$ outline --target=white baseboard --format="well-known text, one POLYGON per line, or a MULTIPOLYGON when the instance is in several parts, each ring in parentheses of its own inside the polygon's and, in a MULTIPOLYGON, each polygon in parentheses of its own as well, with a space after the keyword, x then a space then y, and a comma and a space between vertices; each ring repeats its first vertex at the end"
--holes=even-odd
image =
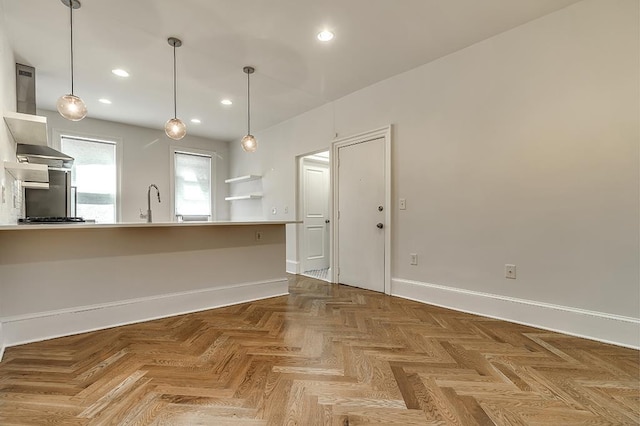
POLYGON ((288 260, 287 258, 286 263, 286 271, 287 273, 296 274, 300 274, 300 262, 298 261, 288 260))
POLYGON ((239 284, 234 286, 212 288, 125 300, 116 302, 24 315, 0 318, 4 339, 3 348, 33 342, 151 320, 205 310, 288 294, 288 278, 281 278, 274 280, 239 284))
POLYGON ((428 304, 539 328, 625 347, 640 349, 640 318, 627 317, 534 301, 478 292, 403 279, 392 278, 391 295, 428 304))

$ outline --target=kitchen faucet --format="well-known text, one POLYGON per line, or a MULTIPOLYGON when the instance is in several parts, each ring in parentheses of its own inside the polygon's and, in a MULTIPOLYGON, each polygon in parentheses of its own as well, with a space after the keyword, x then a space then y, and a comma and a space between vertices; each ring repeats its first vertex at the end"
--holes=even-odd
POLYGON ((151 189, 152 187, 156 189, 158 201, 159 203, 161 202, 160 195, 158 187, 154 184, 150 184, 148 188, 147 197, 147 211, 146 215, 141 213, 140 216, 141 218, 145 218, 147 219, 147 223, 151 223, 152 221, 151 199, 151 189))

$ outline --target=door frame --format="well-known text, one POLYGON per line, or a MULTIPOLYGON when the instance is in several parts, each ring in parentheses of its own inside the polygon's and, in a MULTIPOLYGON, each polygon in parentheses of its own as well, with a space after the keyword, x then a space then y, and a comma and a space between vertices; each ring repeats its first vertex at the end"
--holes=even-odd
POLYGON ((339 233, 339 221, 334 219, 338 217, 338 191, 339 185, 338 152, 339 148, 369 141, 383 137, 385 150, 384 159, 384 178, 385 182, 384 195, 385 208, 384 247, 384 294, 391 294, 391 212, 392 208, 391 197, 391 144, 392 124, 377 129, 335 140, 331 145, 330 162, 331 170, 330 174, 331 196, 331 221, 332 225, 331 230, 331 283, 338 283, 339 255, 338 239, 339 233))

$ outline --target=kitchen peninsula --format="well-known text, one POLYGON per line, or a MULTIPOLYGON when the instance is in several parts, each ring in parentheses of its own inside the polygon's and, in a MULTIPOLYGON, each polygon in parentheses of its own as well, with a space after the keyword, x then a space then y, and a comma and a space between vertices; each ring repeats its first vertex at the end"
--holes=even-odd
POLYGON ((209 222, 163 223, 20 225, 0 226, 0 347, 5 347, 77 333, 287 294, 288 288, 285 270, 285 224, 290 222, 209 222))

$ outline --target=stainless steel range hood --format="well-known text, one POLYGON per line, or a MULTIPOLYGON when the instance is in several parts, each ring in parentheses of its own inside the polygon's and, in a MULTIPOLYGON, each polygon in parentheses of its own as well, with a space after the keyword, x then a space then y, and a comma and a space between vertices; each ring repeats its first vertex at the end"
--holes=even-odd
MULTIPOLYGON (((12 129, 12 133, 17 142, 16 153, 17 159, 20 163, 43 164, 55 168, 71 168, 73 163, 73 158, 46 145, 46 129, 44 135, 44 140, 40 140, 39 143, 30 138, 34 136, 32 132, 28 132, 21 138, 16 136, 12 129)), ((35 84, 36 71, 35 68, 27 65, 16 63, 16 90, 17 112, 19 113, 32 115, 36 113, 35 84)))
POLYGON ((17 144, 16 153, 18 162, 36 164, 44 164, 50 167, 57 168, 63 168, 70 169, 73 164, 74 158, 47 146, 41 145, 17 144))

